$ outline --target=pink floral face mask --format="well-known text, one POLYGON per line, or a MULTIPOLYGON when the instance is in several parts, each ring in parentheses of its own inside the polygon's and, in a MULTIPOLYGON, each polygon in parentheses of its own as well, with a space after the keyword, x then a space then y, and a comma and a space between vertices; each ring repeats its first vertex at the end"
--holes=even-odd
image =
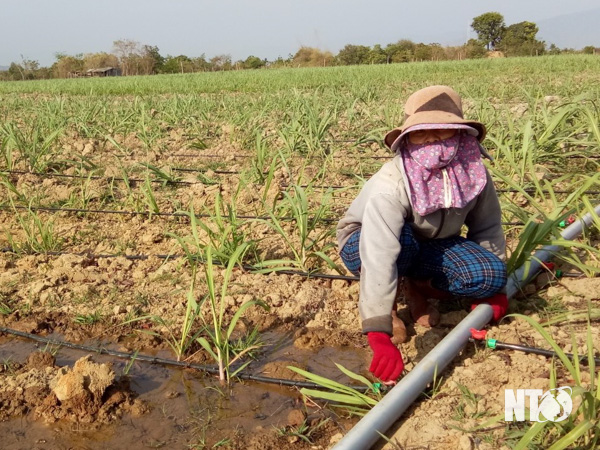
POLYGON ((410 194, 412 206, 419 215, 423 216, 444 208, 462 208, 481 193, 487 181, 486 170, 481 158, 481 154, 477 138, 463 132, 459 132, 454 136, 444 140, 426 144, 412 144, 408 139, 400 152, 410 187, 410 194))

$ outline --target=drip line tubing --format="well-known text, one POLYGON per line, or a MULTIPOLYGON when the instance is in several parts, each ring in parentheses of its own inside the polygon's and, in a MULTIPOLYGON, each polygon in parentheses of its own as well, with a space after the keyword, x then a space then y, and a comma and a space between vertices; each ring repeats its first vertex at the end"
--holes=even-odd
MULTIPOLYGON (((394 155, 355 155, 351 155, 348 154, 344 155, 329 155, 324 158, 362 159, 379 160, 390 159, 394 157, 394 155)), ((210 158, 220 158, 224 159, 227 158, 223 155, 216 155, 212 154, 204 155, 180 154, 178 155, 172 155, 172 157, 189 158, 201 157, 210 158)), ((255 157, 252 155, 239 154, 234 156, 233 154, 234 158, 238 158, 242 159, 255 157)), ((228 159, 232 156, 227 156, 228 159)))
MULTIPOLYGON (((485 342, 486 347, 499 350, 513 350, 550 357, 558 357, 557 353, 553 351, 540 348, 501 342, 494 339, 486 339, 485 342)), ((588 364, 588 356, 581 356, 577 358, 572 353, 563 353, 572 361, 576 359, 583 364, 588 364)), ((596 365, 600 365, 600 358, 593 358, 596 365)), ((468 341, 477 343, 482 341, 471 338, 468 341)))
MULTIPOLYGON (((193 173, 197 172, 204 173, 208 171, 211 171, 216 174, 240 174, 240 172, 239 171, 217 170, 208 169, 188 168, 183 168, 175 167, 170 170, 182 172, 193 172, 193 173)), ((265 172, 263 175, 267 175, 265 172)))
MULTIPOLYGON (((95 176, 71 175, 59 173, 45 173, 39 172, 17 171, 6 171, 2 170, 0 173, 5 174, 30 175, 47 178, 64 178, 77 179, 106 180, 107 182, 118 181, 122 182, 141 183, 146 182, 146 179, 117 177, 95 176)), ((171 184, 182 184, 186 185, 203 184, 201 181, 196 182, 182 181, 175 181, 155 179, 147 180, 152 183, 171 184)))
MULTIPOLYGON (((297 186, 303 188, 324 189, 331 189, 335 190, 342 189, 354 189, 362 187, 358 184, 345 186, 335 185, 326 186, 328 185, 299 185, 297 186)), ((526 188, 522 190, 512 189, 496 189, 496 193, 521 193, 519 192, 533 193, 537 192, 537 189, 533 188, 526 188)), ((551 192, 558 194, 572 194, 572 191, 560 190, 554 190, 551 192)), ((597 195, 600 194, 600 191, 586 191, 581 194, 597 195)), ((287 183, 282 183, 279 187, 286 188, 290 187, 294 185, 287 183)))
MULTIPOLYGON (((148 255, 144 254, 129 255, 125 254, 97 254, 85 252, 78 253, 66 252, 52 251, 43 253, 43 255, 54 256, 71 255, 84 257, 90 259, 105 259, 122 257, 128 260, 135 261, 143 261, 152 258, 163 260, 187 258, 187 255, 159 254, 148 255)), ((359 281, 360 277, 331 274, 327 274, 316 272, 310 272, 291 270, 274 270, 271 272, 259 272, 264 269, 247 264, 241 264, 242 269, 253 273, 267 275, 271 273, 279 275, 295 275, 307 278, 329 279, 334 280, 355 281, 359 281)), ((0 252, 5 253, 16 253, 10 248, 0 248, 0 252)), ((213 264, 219 266, 225 266, 225 263, 217 260, 213 260, 213 264)), ((199 258, 195 258, 196 262, 206 265, 206 261, 199 258)))
MULTIPOLYGON (((95 176, 71 175, 53 172, 48 173, 10 170, 0 170, 1 175, 2 174, 30 175, 49 178, 93 179, 96 180, 106 180, 107 182, 116 181, 138 183, 143 183, 147 179, 117 177, 95 176)), ((325 189, 339 190, 346 189, 357 189, 361 187, 360 183, 345 186, 339 185, 315 185, 303 184, 297 186, 302 188, 325 189)), ((164 184, 181 184, 185 185, 206 184, 199 180, 196 182, 171 180, 151 179, 150 182, 164 184)), ((534 188, 526 188, 522 190, 512 189, 502 189, 498 188, 495 192, 502 193, 521 193, 519 192, 534 193, 538 191, 534 188)), ((196 172, 203 173, 211 169, 177 168, 172 168, 173 171, 188 172, 196 172)), ((218 174, 235 175, 240 173, 239 171, 217 170, 212 170, 213 173, 218 174)), ((559 190, 552 190, 557 194, 571 194, 573 191, 559 190)), ((595 195, 600 194, 600 191, 586 191, 582 194, 595 195)), ((294 185, 287 183, 281 183, 280 188, 288 188, 294 185)), ((262 175, 268 175, 266 172, 262 175)), ((373 175, 365 175, 369 177, 373 175)))
POLYGON ((209 154, 174 154, 176 155, 171 155, 171 157, 179 157, 183 158, 194 157, 217 158, 221 158, 223 159, 227 158, 231 158, 233 155, 233 158, 249 158, 253 156, 253 155, 240 154, 226 155, 228 156, 223 155, 209 154))
MULTIPOLYGON (((50 345, 64 347, 72 349, 118 357, 118 358, 129 359, 136 361, 140 361, 167 366, 172 366, 201 371, 212 375, 219 374, 219 368, 215 366, 194 364, 183 361, 162 358, 136 353, 124 352, 113 350, 100 346, 89 346, 77 344, 67 341, 52 339, 0 326, 0 333, 9 334, 50 345)), ((306 388, 324 390, 325 388, 315 383, 284 379, 274 378, 243 373, 234 376, 239 379, 294 387, 306 388)), ((363 385, 364 386, 345 386, 357 391, 366 392, 373 389, 363 385)))
MULTIPOLYGON (((143 215, 165 217, 189 217, 189 214, 185 213, 157 213, 146 211, 130 211, 112 210, 90 209, 65 208, 51 207, 37 207, 15 206, 8 207, 4 205, 0 206, 0 211, 9 211, 13 209, 34 211, 55 212, 78 213, 108 214, 131 215, 143 215)), ((200 218, 205 217, 210 217, 210 215, 197 214, 196 217, 200 218)))
MULTIPOLYGON (((522 192, 520 190, 512 189, 496 189, 497 192, 502 193, 518 193, 522 192)), ((551 192, 558 194, 570 194, 574 193, 572 191, 560 190, 554 190, 551 192)), ((596 195, 600 194, 600 191, 586 191, 581 194, 596 195)), ((531 188, 527 188, 522 190, 524 192, 529 193, 533 193, 537 192, 537 189, 531 188)), ((544 191, 543 188, 542 191, 544 191)))
MULTIPOLYGON (((145 179, 116 177, 98 176, 71 175, 53 172, 46 173, 42 172, 19 171, 15 170, 1 170, 0 173, 7 174, 30 175, 53 178, 51 177, 58 177, 80 179, 105 179, 109 181, 113 180, 118 181, 145 182, 145 179)), ((175 167, 170 170, 182 172, 204 173, 210 170, 216 174, 224 174, 228 175, 233 174, 240 174, 239 171, 218 170, 190 168, 183 168, 175 167)), ((202 182, 176 181, 156 179, 151 179, 150 182, 173 184, 198 184, 202 182)), ((267 173, 263 173, 263 175, 267 175, 267 173)))
MULTIPOLYGON (((10 211, 14 209, 35 211, 56 212, 95 214, 102 214, 111 215, 109 214, 154 216, 163 217, 178 217, 189 218, 189 213, 158 213, 147 211, 131 211, 109 210, 84 209, 68 208, 40 207, 11 206, 11 207, 0 205, 0 211, 10 211)), ((271 216, 236 215, 236 218, 240 219, 255 220, 269 220, 271 216)), ((337 223, 341 218, 321 218, 317 221, 324 223, 337 223)), ((509 226, 521 226, 525 223, 519 222, 501 222, 502 225, 509 226)), ((195 218, 210 218, 214 216, 209 214, 195 214, 195 218)), ((284 217, 277 219, 283 221, 295 221, 294 217, 284 217)))
MULTIPOLYGON (((390 159, 394 157, 394 154, 386 155, 359 155, 346 154, 342 155, 328 155, 332 158, 355 159, 373 159, 377 160, 382 159, 390 159)), ((194 157, 217 158, 224 158, 227 156, 214 154, 208 154, 204 155, 200 154, 176 154, 171 157, 191 158, 194 157)), ((600 159, 600 156, 586 155, 569 155, 564 158, 567 159, 588 159, 593 160, 600 159)), ((233 158, 250 158, 254 156, 250 154, 234 154, 233 158)), ((347 141, 335 141, 338 142, 357 142, 352 140, 347 141)), ((228 155, 227 158, 231 158, 232 155, 228 155)), ((370 143, 377 141, 367 142, 370 143)), ((356 143, 359 145, 362 143, 356 143)))
MULTIPOLYGON (((175 217, 190 218, 188 213, 158 213, 147 211, 131 211, 111 210, 89 209, 64 208, 48 207, 43 207, 9 206, 0 205, 0 211, 10 211, 14 209, 35 211, 52 212, 80 213, 89 214, 104 214, 108 215, 112 214, 127 215, 136 215, 166 217, 175 217)), ((255 220, 269 220, 271 216, 236 215, 236 218, 240 219, 255 220)), ((341 218, 321 218, 317 221, 325 223, 337 223, 341 218)), ((501 222, 502 225, 511 226, 521 226, 525 223, 519 222, 501 222)), ((209 214, 195 214, 195 218, 210 218, 214 216, 209 214)), ((286 221, 295 221, 294 217, 282 217, 277 220, 286 221)))
MULTIPOLYGON (((43 207, 9 206, 0 205, 0 211, 10 211, 14 209, 36 211, 55 212, 104 214, 137 215, 168 217, 180 217, 189 218, 189 213, 165 213, 145 211, 133 211, 111 210, 89 209, 64 208, 50 207, 43 207)), ((240 219, 257 220, 269 220, 271 216, 237 215, 236 218, 240 219)), ((331 223, 339 221, 339 218, 320 218, 318 222, 331 223)), ((210 218, 214 216, 209 214, 195 214, 195 218, 210 218)), ((296 220, 292 217, 282 217, 277 220, 286 221, 291 221, 296 220)))

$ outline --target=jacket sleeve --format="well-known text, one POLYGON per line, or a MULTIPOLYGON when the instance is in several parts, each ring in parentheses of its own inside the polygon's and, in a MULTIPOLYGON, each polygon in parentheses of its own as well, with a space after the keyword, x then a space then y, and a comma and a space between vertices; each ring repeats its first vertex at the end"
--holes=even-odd
POLYGON ((477 199, 476 205, 468 214, 464 223, 468 227, 467 238, 483 247, 499 257, 502 261, 506 261, 506 246, 505 237, 501 222, 501 209, 497 194, 492 180, 490 175, 486 169, 487 179, 486 186, 477 199))
POLYGON ((361 263, 359 311, 362 321, 362 327, 363 333, 378 331, 392 334, 392 324, 391 313, 395 298, 398 280, 396 261, 401 250, 399 239, 407 212, 401 202, 396 196, 387 194, 378 194, 369 198, 364 211, 359 248, 361 257, 361 263))

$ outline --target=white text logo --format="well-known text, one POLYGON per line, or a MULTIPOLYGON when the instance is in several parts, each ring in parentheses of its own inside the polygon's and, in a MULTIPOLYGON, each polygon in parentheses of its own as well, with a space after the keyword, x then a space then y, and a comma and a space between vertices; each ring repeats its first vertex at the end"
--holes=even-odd
POLYGON ((571 412, 573 407, 571 395, 572 391, 571 387, 559 387, 561 388, 551 389, 544 393, 542 389, 518 389, 514 390, 508 389, 505 390, 505 421, 525 421, 525 397, 529 397, 529 420, 539 422, 548 422, 546 421, 559 422, 565 420, 571 412))

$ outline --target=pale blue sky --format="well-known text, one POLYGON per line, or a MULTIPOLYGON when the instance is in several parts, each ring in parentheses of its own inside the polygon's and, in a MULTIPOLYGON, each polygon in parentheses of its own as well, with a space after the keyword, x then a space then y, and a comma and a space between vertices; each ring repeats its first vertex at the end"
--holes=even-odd
POLYGON ((600 26, 583 25, 579 17, 556 18, 562 16, 593 10, 597 18, 600 13, 599 0, 504 0, 500 1, 464 0, 418 0, 409 2, 398 0, 95 0, 0 0, 0 66, 24 58, 38 60, 42 66, 53 64, 56 51, 70 54, 111 51, 113 40, 132 39, 144 44, 158 46, 161 54, 198 56, 203 53, 209 58, 218 54, 230 54, 235 61, 253 55, 270 60, 296 52, 301 46, 313 46, 336 53, 346 44, 368 45, 392 43, 404 38, 426 43, 437 42, 443 45, 459 45, 475 35, 469 27, 473 18, 485 12, 496 11, 503 15, 507 24, 529 20, 537 23, 540 28, 538 37, 561 47, 581 48, 586 45, 600 46, 600 26), (559 28, 581 24, 575 32, 559 28))

